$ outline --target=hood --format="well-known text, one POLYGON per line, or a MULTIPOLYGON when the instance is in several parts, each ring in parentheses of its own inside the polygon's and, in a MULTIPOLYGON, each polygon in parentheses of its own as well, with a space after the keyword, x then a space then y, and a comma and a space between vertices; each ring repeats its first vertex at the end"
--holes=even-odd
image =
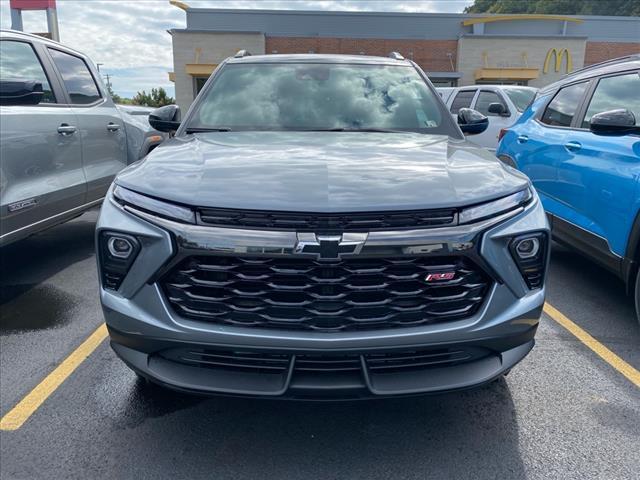
POLYGON ((405 133, 305 132, 210 132, 174 138, 158 147, 142 161, 128 167, 116 179, 117 184, 140 193, 174 202, 193 206, 267 210, 321 212, 399 210, 454 207, 478 203, 509 194, 525 187, 529 181, 524 175, 503 165, 493 154, 469 142, 453 140, 446 136, 405 133))

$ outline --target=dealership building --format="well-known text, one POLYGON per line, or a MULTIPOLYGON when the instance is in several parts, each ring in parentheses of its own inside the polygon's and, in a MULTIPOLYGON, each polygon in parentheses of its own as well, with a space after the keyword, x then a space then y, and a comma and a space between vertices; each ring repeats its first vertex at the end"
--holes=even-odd
POLYGON ((221 61, 244 48, 252 54, 281 54, 298 53, 376 55, 386 56, 394 50, 415 61, 425 71, 436 86, 461 86, 475 84, 519 84, 539 87, 551 83, 570 71, 613 58, 640 52, 640 17, 533 15, 510 15, 303 11, 297 10, 243 10, 192 8, 180 1, 172 0, 172 4, 186 11, 186 29, 170 29, 173 45, 173 71, 168 74, 175 83, 176 100, 183 109, 188 107, 209 76, 221 61))

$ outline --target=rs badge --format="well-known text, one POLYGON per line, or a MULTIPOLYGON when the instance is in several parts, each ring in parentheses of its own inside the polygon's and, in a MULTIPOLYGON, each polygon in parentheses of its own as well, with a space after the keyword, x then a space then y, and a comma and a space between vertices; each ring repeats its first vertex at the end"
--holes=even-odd
POLYGON ((442 273, 433 273, 429 274, 425 277, 425 281, 428 282, 436 282, 440 281, 453 280, 455 276, 455 272, 444 272, 442 273))

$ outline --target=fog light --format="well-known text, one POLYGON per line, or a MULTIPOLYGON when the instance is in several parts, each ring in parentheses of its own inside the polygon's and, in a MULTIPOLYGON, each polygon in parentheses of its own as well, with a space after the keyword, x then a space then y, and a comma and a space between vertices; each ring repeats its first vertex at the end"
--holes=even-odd
POLYGON ((102 280, 102 286, 106 289, 117 291, 119 288, 141 249, 140 243, 135 237, 125 234, 117 232, 108 232, 102 231, 99 236, 98 247, 102 280))
POLYGON ((540 243, 538 238, 525 238, 520 240, 516 243, 515 248, 517 255, 522 259, 526 259, 534 257, 537 255, 540 249, 540 243))
POLYGON ((126 259, 130 257, 134 250, 134 246, 132 245, 131 241, 123 237, 113 236, 108 239, 108 249, 110 254, 115 257, 119 258, 126 259))
POLYGON ((547 234, 543 232, 532 232, 512 239, 509 246, 511 254, 519 269, 527 285, 531 289, 542 288, 544 284, 548 239, 547 234))

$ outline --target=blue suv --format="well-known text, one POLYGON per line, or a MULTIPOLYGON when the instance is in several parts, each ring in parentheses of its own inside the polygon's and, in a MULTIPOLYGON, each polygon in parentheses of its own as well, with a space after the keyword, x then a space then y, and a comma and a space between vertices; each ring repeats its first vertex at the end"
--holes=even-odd
POLYGON ((527 174, 537 189, 551 223, 555 240, 577 249, 620 277, 635 296, 636 310, 640 318, 640 117, 640 55, 634 55, 581 69, 540 91, 532 103, 516 124, 505 132, 496 153, 501 160, 527 174))

